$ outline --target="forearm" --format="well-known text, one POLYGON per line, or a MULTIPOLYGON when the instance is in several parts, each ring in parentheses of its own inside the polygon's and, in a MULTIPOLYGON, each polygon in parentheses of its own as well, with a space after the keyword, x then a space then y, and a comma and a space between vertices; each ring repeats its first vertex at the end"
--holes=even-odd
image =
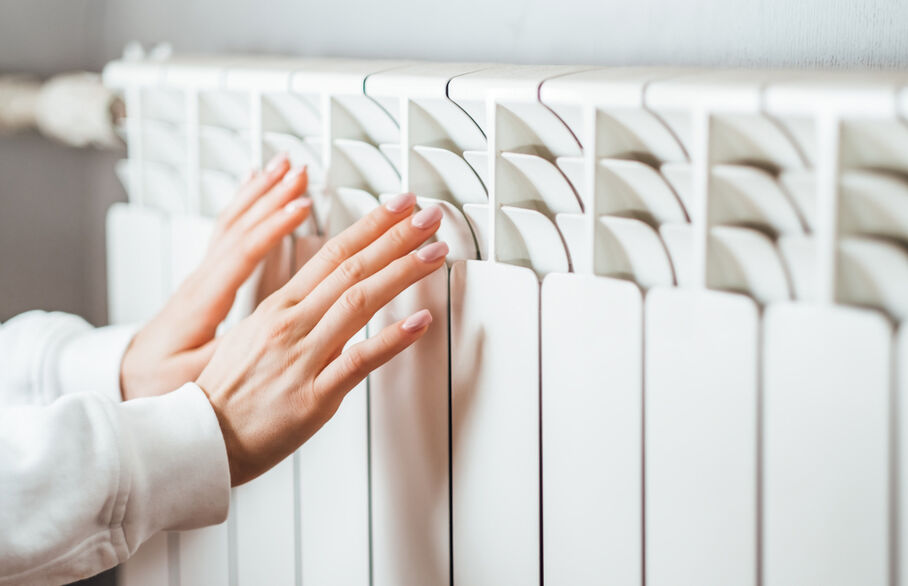
POLYGON ((193 383, 165 396, 118 403, 95 393, 79 393, 64 397, 48 406, 22 406, 0 408, 0 525, 7 531, 0 531, 0 584, 64 583, 95 574, 126 560, 148 537, 163 529, 186 529, 222 522, 227 516, 230 481, 225 447, 216 417, 204 393, 193 383))

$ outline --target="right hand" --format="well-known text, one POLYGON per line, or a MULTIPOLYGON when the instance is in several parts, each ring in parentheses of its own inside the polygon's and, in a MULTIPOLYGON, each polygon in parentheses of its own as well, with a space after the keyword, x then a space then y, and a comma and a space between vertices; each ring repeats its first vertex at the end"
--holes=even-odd
POLYGON ((285 458, 311 437, 337 410, 346 394, 371 372, 419 339, 426 331, 433 317, 425 309, 344 350, 345 343, 365 326, 375 312, 408 287, 442 266, 448 249, 441 241, 412 252, 438 230, 442 211, 433 205, 410 217, 415 204, 415 196, 405 193, 375 210, 342 233, 329 241, 287 284, 263 301, 254 313, 232 328, 221 341, 196 383, 206 392, 220 423, 227 450, 232 485, 237 486, 260 475, 285 458))

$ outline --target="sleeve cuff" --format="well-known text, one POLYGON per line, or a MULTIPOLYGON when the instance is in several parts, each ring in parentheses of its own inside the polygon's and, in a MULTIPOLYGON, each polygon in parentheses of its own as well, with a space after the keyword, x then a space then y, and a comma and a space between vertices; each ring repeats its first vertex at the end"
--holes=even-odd
POLYGON ((139 325, 118 325, 99 328, 91 328, 69 338, 59 353, 58 374, 58 381, 61 394, 80 392, 99 392, 118 402, 122 401, 122 394, 120 386, 120 369, 124 353, 138 330, 139 325))
POLYGON ((131 551, 159 530, 183 530, 221 523, 227 518, 230 495, 230 475, 225 445, 217 418, 205 393, 195 383, 188 383, 174 392, 158 397, 128 401, 118 406, 125 467, 129 468, 129 495, 123 520, 123 527, 131 551))

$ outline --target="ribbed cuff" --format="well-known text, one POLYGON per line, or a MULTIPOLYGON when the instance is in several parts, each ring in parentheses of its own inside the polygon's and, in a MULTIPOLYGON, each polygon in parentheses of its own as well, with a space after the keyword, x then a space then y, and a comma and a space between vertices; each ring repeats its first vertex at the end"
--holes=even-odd
POLYGON ((120 385, 120 369, 124 353, 138 330, 139 325, 117 325, 98 328, 91 328, 69 338, 60 350, 58 366, 58 382, 60 386, 61 394, 80 392, 99 392, 118 402, 123 400, 120 385))
POLYGON ((123 526, 131 552, 157 531, 191 529, 223 522, 228 514, 230 494, 230 475, 225 445, 217 418, 205 393, 195 383, 187 383, 177 390, 159 397, 132 400, 118 405, 123 453, 123 465, 129 467, 129 495, 123 520, 123 526))

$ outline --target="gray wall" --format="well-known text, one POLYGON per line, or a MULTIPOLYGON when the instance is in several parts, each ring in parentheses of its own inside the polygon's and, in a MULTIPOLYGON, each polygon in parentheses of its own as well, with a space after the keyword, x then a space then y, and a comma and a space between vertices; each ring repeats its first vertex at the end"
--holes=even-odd
POLYGON ((113 56, 129 38, 145 41, 170 40, 180 49, 281 51, 317 55, 407 57, 446 60, 496 60, 514 62, 600 64, 663 64, 890 67, 908 64, 908 4, 901 0, 682 0, 463 0, 455 3, 426 0, 338 0, 320 3, 283 0, 265 2, 204 0, 193 2, 191 9, 179 9, 186 2, 129 0, 113 3, 106 13, 103 42, 106 53, 113 56), (216 25, 200 28, 216 15, 216 25))
MULTIPOLYGON (((279 52, 296 54, 553 63, 868 67, 908 67, 908 4, 900 0, 686 0, 591 1, 587 0, 467 0, 443 3, 424 0, 337 0, 328 2, 225 0, 178 1, 174 0, 0 0, 0 72, 25 71, 42 75, 74 68, 96 69, 118 55, 126 41, 135 39, 147 44, 168 39, 181 51, 279 52)), ((104 322, 103 211, 123 194, 111 179, 112 155, 78 151, 48 144, 36 136, 0 138, 0 320, 31 307, 63 309, 83 314, 96 323, 104 322)))
MULTIPOLYGON (((29 308, 59 309, 79 313, 100 322, 105 316, 103 270, 103 209, 118 193, 106 186, 100 190, 91 189, 102 169, 109 169, 111 155, 77 150, 53 144, 34 134, 11 137, 0 136, 0 321, 29 308)), ((0 73, 25 72, 40 76, 73 69, 98 67, 104 58, 99 43, 104 3, 91 0, 52 1, 48 0, 21 1, 0 0, 0 73)))

